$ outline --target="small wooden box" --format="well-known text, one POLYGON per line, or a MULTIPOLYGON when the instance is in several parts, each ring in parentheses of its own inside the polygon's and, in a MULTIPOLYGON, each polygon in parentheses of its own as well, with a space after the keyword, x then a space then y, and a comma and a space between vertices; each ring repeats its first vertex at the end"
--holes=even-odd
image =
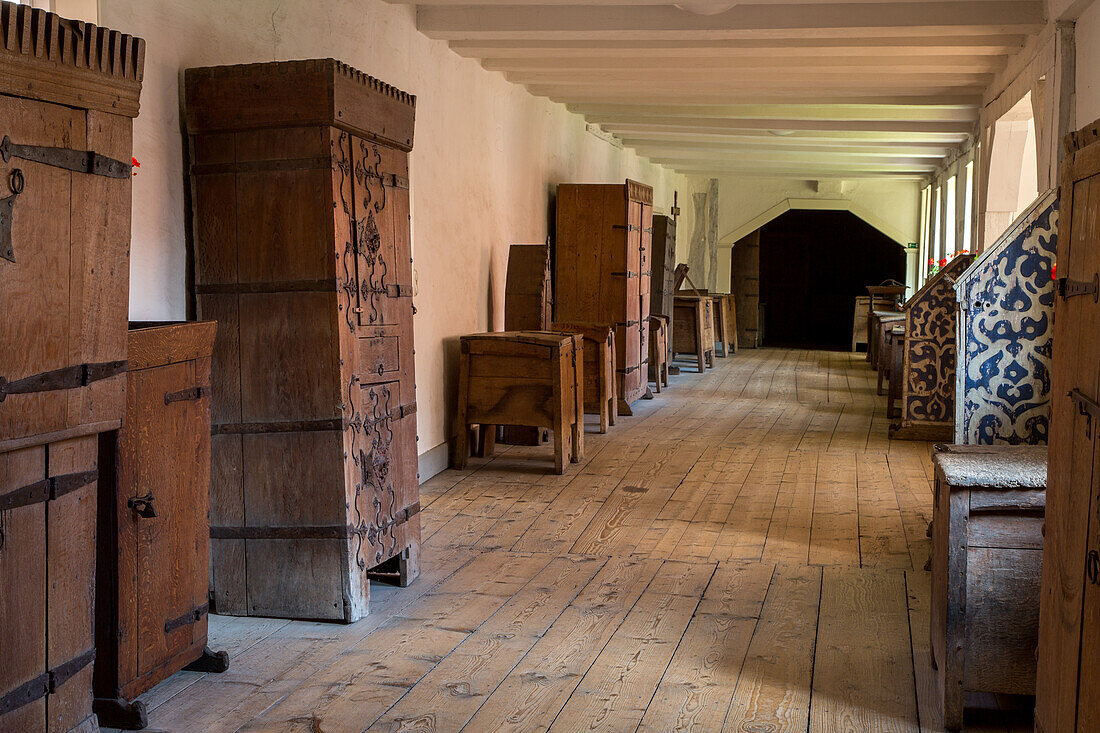
POLYGON ((955 730, 962 726, 964 693, 970 691, 1031 695, 1035 691, 1045 500, 1047 450, 1045 446, 972 446, 940 445, 934 457, 936 479, 933 517, 931 645, 943 702, 944 727, 955 730))
POLYGON ((690 354, 694 356, 698 365, 698 370, 701 374, 708 367, 714 367, 714 334, 713 303, 710 296, 679 293, 674 298, 674 321, 676 325, 673 331, 673 355, 690 354))
POLYGON ((500 424, 548 427, 554 431, 556 473, 563 474, 568 455, 572 462, 579 462, 583 456, 583 352, 582 335, 544 332, 518 331, 468 335, 461 338, 460 376, 458 398, 455 468, 464 468, 469 454, 469 434, 471 425, 478 425, 486 438, 486 455, 491 454, 493 427, 500 424))
POLYGON ((553 323, 552 330, 582 335, 583 343, 583 397, 585 413, 600 415, 600 433, 606 433, 609 426, 614 425, 617 418, 615 343, 614 328, 593 324, 569 323, 553 323))
POLYGON ((211 358, 217 325, 214 321, 138 327, 127 334, 130 368, 127 379, 125 420, 116 438, 105 435, 100 445, 101 479, 97 547, 95 710, 102 724, 128 728, 143 727, 147 719, 143 703, 130 701, 178 670, 202 658, 207 672, 226 668, 227 660, 206 650, 209 573, 209 501, 211 418, 211 358))

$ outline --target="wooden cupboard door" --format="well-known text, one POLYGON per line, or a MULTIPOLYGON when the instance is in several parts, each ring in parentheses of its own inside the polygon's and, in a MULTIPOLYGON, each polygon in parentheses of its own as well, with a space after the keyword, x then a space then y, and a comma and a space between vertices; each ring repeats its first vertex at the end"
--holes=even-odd
POLYGON ((393 381, 364 385, 361 391, 359 411, 361 423, 353 437, 353 460, 358 470, 355 492, 352 522, 357 531, 356 555, 359 566, 364 569, 374 567, 403 549, 404 545, 400 541, 400 528, 415 512, 410 510, 418 503, 418 484, 416 479, 415 422, 414 413, 405 411, 399 401, 401 383, 393 381))
MULTIPOLYGON (((3 541, 0 545, 0 589, 0 617, 6 621, 0 628, 0 642, 4 663, 0 665, 0 697, 41 675, 46 669, 46 613, 47 563, 45 549, 46 527, 46 503, 40 502, 3 510, 3 541)), ((0 496, 46 479, 46 458, 44 445, 0 454, 0 496)), ((0 715, 0 731, 45 731, 46 699, 39 699, 0 715)))
MULTIPOLYGON (((12 259, 0 259, 0 305, 4 313, 4 326, 0 331, 0 377, 11 383, 40 373, 73 366, 71 343, 80 332, 73 327, 79 320, 83 275, 80 269, 79 252, 72 247, 70 207, 74 173, 64 169, 13 157, 6 163, 0 161, 0 211, 10 212, 12 259), (12 184, 22 189, 18 194, 13 193, 12 184)), ((85 142, 85 112, 56 105, 0 95, 0 118, 5 122, 2 134, 9 137, 11 144, 83 149, 85 142)), ((10 394, 0 404, 0 440, 51 432, 68 427, 68 389, 10 394)))
POLYGON ((118 495, 120 536, 127 537, 130 547, 121 546, 119 551, 132 553, 134 573, 121 578, 120 595, 124 605, 129 597, 136 599, 136 677, 149 674, 196 642, 196 621, 205 617, 206 597, 207 532, 206 491, 196 489, 195 484, 207 478, 210 458, 208 442, 196 438, 208 429, 209 384, 200 384, 193 360, 130 372, 127 422, 137 429, 124 428, 120 452, 123 491, 118 495), (142 516, 130 503, 151 496, 155 516, 142 516))

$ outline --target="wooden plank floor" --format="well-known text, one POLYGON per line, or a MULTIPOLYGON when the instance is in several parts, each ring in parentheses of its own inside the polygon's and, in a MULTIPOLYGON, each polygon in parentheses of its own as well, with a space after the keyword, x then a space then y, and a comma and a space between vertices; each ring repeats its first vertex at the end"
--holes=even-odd
MULTIPOLYGON (((423 574, 410 589, 372 586, 372 615, 353 626, 212 616, 211 647, 230 650, 231 670, 221 675, 180 672, 147 694, 151 729, 174 731, 635 731, 939 731, 928 644, 927 524, 932 513, 929 444, 889 440, 883 399, 875 395, 873 374, 860 354, 764 349, 722 359, 703 376, 686 369, 666 391, 601 436, 590 421, 585 460, 563 476, 553 476, 550 449, 501 447, 495 458, 436 476, 422 486, 423 574)), ((1029 729, 1026 701, 973 698, 966 730, 1012 732, 1029 729)))

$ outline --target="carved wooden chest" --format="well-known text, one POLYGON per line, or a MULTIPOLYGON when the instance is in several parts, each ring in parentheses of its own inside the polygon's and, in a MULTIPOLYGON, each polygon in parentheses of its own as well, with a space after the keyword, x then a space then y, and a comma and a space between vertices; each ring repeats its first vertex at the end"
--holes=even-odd
POLYGON ((408 155, 412 146, 415 98, 333 59, 194 69, 186 71, 185 94, 194 214, 195 290, 199 317, 220 322, 213 356, 211 522, 213 608, 219 613, 354 621, 367 613, 370 579, 391 579, 405 585, 417 576, 420 537, 413 354, 413 324, 408 155))
POLYGON ((706 368, 714 366, 715 339, 714 332, 713 301, 708 295, 687 294, 682 292, 676 295, 674 301, 675 314, 674 319, 679 326, 672 331, 672 352, 674 357, 678 355, 691 355, 695 360, 700 373, 704 372, 706 368))
POLYGON ((619 412, 632 415, 629 405, 646 394, 648 378, 648 347, 651 269, 650 255, 652 231, 652 187, 632 181, 621 184, 562 184, 558 186, 556 217, 555 268, 555 320, 606 325, 616 328, 617 368, 619 376, 619 412))
POLYGON ((97 544, 95 710, 102 725, 138 728, 146 723, 144 704, 130 701, 160 681, 197 660, 205 671, 223 670, 226 660, 206 651, 209 562, 208 502, 210 475, 210 426, 211 356, 217 323, 199 322, 138 327, 129 332, 126 412, 122 430, 101 440, 100 494, 97 544))
POLYGON ((579 462, 583 457, 584 415, 583 396, 584 364, 581 334, 522 331, 512 331, 466 335, 461 338, 460 370, 456 425, 456 468, 463 469, 468 459, 470 426, 477 426, 486 436, 483 456, 491 456, 493 448, 492 427, 503 424, 551 428, 554 433, 554 452, 555 472, 562 475, 568 462, 579 462))
POLYGON ((22 5, 0 2, 0 314, 0 603, 0 731, 91 731, 98 728, 92 710, 93 610, 98 469, 97 433, 118 429, 122 415, 126 361, 131 187, 131 118, 137 115, 145 46, 140 39, 22 5))

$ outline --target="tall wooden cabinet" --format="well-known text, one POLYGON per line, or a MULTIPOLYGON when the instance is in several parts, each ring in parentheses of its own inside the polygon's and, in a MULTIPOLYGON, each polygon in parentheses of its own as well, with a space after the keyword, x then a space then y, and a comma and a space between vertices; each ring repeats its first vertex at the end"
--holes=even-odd
POLYGON ((1045 733, 1100 730, 1100 573, 1100 448, 1100 307, 1100 240, 1100 121, 1066 137, 1062 172, 1054 320, 1048 482, 1044 541, 1036 699, 1036 730, 1045 733))
POLYGON ((676 219, 662 215, 653 215, 652 253, 651 258, 651 271, 650 314, 662 315, 671 319, 673 314, 673 299, 675 295, 675 276, 676 258, 675 254, 676 234, 676 219))
POLYGON ((647 389, 651 263, 650 256, 653 221, 652 208, 653 192, 650 186, 629 180, 624 184, 559 184, 557 194, 554 291, 556 321, 592 323, 614 327, 616 340, 619 410, 631 415, 629 405, 644 395, 647 389))
POLYGON ((185 75, 185 108, 190 144, 194 245, 194 282, 199 317, 220 322, 213 355, 211 516, 212 604, 217 613, 354 621, 367 613, 370 579, 409 583, 418 573, 420 535, 413 358, 408 154, 412 146, 415 98, 333 59, 191 69, 185 75))
POLYGON ((94 731, 97 727, 92 711, 93 612, 99 433, 117 430, 121 423, 125 385, 131 206, 132 117, 137 116, 145 46, 140 39, 22 5, 0 2, 0 331, 0 731, 94 731))

